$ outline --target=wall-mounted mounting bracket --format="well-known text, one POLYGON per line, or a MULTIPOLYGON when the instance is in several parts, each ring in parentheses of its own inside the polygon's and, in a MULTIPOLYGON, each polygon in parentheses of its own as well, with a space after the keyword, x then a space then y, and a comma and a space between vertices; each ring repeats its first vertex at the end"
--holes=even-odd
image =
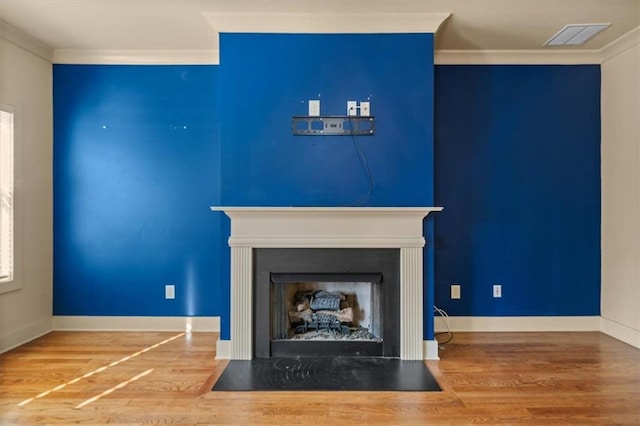
POLYGON ((344 135, 342 136, 356 135, 360 136, 371 135, 375 134, 375 122, 374 117, 348 116, 294 116, 292 119, 292 131, 294 135, 306 135, 310 136, 331 135, 344 135))

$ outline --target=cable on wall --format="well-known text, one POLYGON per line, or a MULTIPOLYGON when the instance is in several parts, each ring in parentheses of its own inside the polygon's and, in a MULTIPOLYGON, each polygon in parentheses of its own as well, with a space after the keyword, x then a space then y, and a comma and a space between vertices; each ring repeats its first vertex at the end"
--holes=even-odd
POLYGON ((434 312, 440 315, 444 320, 446 328, 446 331, 442 332, 438 332, 434 335, 440 346, 443 346, 452 341, 454 336, 451 330, 449 318, 448 314, 443 310, 434 305, 434 312), (440 335, 448 335, 445 339, 441 341, 436 337, 440 335))
POLYGON ((365 206, 371 201, 367 199, 371 196, 373 188, 373 178, 371 170, 367 159, 365 155, 354 131, 354 127, 353 122, 351 116, 349 116, 349 120, 351 131, 351 136, 355 147, 357 152, 359 161, 367 177, 368 181, 368 189, 366 193, 356 200, 345 207, 365 206))

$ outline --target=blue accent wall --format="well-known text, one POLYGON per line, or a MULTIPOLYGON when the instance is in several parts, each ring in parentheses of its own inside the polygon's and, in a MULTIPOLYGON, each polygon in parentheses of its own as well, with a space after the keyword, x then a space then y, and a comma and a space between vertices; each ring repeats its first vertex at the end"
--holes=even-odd
POLYGON ((431 34, 221 34, 220 115, 222 146, 222 201, 224 205, 281 206, 346 206, 354 204, 376 206, 407 206, 430 205, 433 198, 433 38, 431 34), (291 128, 291 116, 308 114, 308 99, 321 99, 321 115, 346 115, 347 100, 363 101, 370 97, 376 124, 376 135, 357 137, 374 177, 371 197, 360 199, 368 191, 369 183, 353 141, 350 136, 293 136, 291 128))
POLYGON ((452 315, 482 316, 565 315, 600 315, 600 67, 596 65, 577 66, 437 66, 435 73, 436 94, 435 159, 435 203, 446 208, 436 221, 436 304, 452 315), (450 300, 451 283, 462 284, 462 299, 450 300), (503 298, 492 298, 493 283, 502 284, 503 298))
POLYGON ((207 208, 220 200, 220 178, 217 101, 217 66, 122 66, 54 65, 54 315, 64 315, 205 316, 219 314, 225 304, 224 286, 220 281, 220 221, 207 208), (176 284, 176 300, 164 300, 164 285, 176 284))

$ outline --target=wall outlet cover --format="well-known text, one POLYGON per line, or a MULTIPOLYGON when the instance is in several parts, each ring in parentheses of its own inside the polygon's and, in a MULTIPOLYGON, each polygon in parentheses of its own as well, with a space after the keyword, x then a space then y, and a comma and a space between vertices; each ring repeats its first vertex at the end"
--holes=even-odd
POLYGON ((175 299, 175 285, 166 285, 165 288, 165 299, 175 299))
POLYGON ((362 116, 367 117, 371 115, 370 112, 370 102, 366 101, 364 101, 360 103, 360 116, 362 116))
POLYGON ((460 299, 461 297, 461 286, 458 284, 454 284, 452 285, 451 286, 451 299, 460 299))
POLYGON ((493 297, 496 298, 501 298, 502 296, 502 292, 501 285, 497 284, 495 285, 493 285, 493 297))
POLYGON ((308 107, 308 115, 311 116, 320 116, 320 100, 309 100, 308 107))
POLYGON ((358 115, 357 110, 357 101, 347 101, 347 116, 356 116, 358 115))

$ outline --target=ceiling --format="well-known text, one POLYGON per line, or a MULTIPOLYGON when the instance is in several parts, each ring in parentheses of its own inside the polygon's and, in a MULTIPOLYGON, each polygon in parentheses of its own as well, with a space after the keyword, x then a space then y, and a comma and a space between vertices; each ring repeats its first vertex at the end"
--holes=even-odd
POLYGON ((38 39, 54 49, 101 50, 122 50, 185 49, 218 50, 216 32, 204 15, 252 13, 267 17, 280 13, 306 14, 319 13, 324 20, 340 15, 366 20, 368 14, 410 14, 451 12, 450 18, 442 24, 436 36, 436 50, 517 50, 566 49, 567 47, 543 47, 543 43, 565 25, 573 23, 612 23, 609 28, 582 46, 573 46, 568 49, 600 49, 640 25, 640 0, 353 0, 237 0, 233 1, 201 0, 0 0, 0 19, 38 39))

